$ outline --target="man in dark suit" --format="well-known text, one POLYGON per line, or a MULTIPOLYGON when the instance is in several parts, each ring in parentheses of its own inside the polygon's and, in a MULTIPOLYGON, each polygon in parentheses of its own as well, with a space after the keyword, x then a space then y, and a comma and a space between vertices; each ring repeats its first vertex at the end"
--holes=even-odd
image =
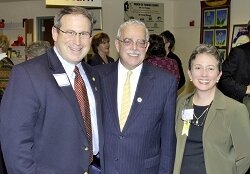
MULTIPOLYGON (((248 96, 250 93, 250 42, 249 42, 233 48, 232 48, 228 57, 223 63, 222 71, 222 75, 220 80, 219 87, 224 94, 228 96, 241 102, 245 99, 249 98, 248 96)), ((248 32, 250 32, 250 20, 248 23, 248 32)))
POLYGON ((148 41, 149 37, 148 30, 143 22, 132 19, 120 25, 115 43, 116 48, 120 56, 119 61, 97 67, 100 72, 103 98, 103 104, 104 136, 105 141, 104 150, 105 173, 110 174, 168 174, 172 173, 174 160, 175 148, 176 143, 174 130, 175 118, 175 110, 177 83, 175 77, 169 73, 148 63, 143 63, 144 58, 149 45, 148 41))
POLYGON ((78 174, 91 172, 92 164, 97 161, 96 154, 102 158, 102 148, 103 144, 101 112, 98 74, 93 71, 91 67, 86 64, 81 63, 82 59, 89 52, 92 37, 91 37, 93 25, 91 16, 86 9, 79 7, 69 7, 63 9, 55 16, 54 25, 52 29, 52 36, 55 42, 54 47, 45 54, 18 65, 13 68, 9 83, 2 100, 0 111, 0 123, 1 145, 8 173, 13 174, 78 174), (84 81, 81 86, 85 86, 88 91, 84 100, 88 101, 85 106, 90 113, 91 122, 88 129, 85 127, 85 119, 89 114, 84 115, 78 100, 77 93, 78 85, 76 82, 76 76, 84 81), (88 137, 88 130, 92 130, 90 136, 92 140, 88 137))
MULTIPOLYGON (((228 57, 223 63, 222 68, 222 75, 218 85, 218 88, 226 95, 236 100, 244 103, 247 107, 249 114, 250 112, 250 42, 246 43, 236 47, 232 48, 228 57)), ((250 37, 250 19, 247 26, 247 27, 249 35, 250 37)), ((247 173, 245 174, 250 174, 250 168, 247 173)))

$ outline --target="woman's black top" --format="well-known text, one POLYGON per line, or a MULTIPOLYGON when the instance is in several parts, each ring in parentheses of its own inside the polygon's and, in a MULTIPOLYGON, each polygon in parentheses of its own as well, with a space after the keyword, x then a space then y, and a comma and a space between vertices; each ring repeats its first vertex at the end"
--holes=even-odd
POLYGON ((194 114, 198 117, 201 115, 202 115, 198 120, 199 122, 199 126, 193 124, 196 122, 195 116, 190 125, 189 133, 186 141, 181 170, 181 174, 206 174, 205 163, 204 156, 202 139, 203 129, 205 122, 206 116, 208 112, 209 106, 199 106, 193 105, 194 110, 194 114), (206 110, 207 108, 207 110, 203 115, 201 114, 206 110))

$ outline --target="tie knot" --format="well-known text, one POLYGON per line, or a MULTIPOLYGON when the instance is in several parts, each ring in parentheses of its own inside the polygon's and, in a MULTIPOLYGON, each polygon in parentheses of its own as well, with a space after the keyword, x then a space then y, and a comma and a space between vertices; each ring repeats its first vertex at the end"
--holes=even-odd
POLYGON ((79 69, 76 65, 74 71, 74 72, 76 75, 80 74, 79 69))
POLYGON ((127 77, 130 77, 131 76, 133 72, 130 70, 127 72, 127 77))

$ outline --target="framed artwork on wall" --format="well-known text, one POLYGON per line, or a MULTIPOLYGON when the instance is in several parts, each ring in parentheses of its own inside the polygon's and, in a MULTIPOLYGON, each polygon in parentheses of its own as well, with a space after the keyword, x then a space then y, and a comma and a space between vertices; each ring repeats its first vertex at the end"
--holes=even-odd
POLYGON ((88 10, 92 15, 94 26, 93 24, 93 29, 96 30, 102 30, 103 26, 102 25, 102 9, 100 8, 96 9, 88 9, 88 10))
POLYGON ((226 57, 226 49, 218 49, 220 58, 224 61, 226 57))
POLYGON ((210 2, 205 1, 201 1, 201 22, 200 39, 200 43, 209 44, 213 45, 220 51, 220 55, 224 57, 223 58, 224 60, 228 53, 229 43, 229 36, 228 34, 230 30, 230 0, 224 0, 223 3, 216 3, 219 1, 213 0, 208 1, 210 2))
POLYGON ((221 9, 216 9, 216 26, 221 27, 227 26, 228 14, 228 8, 223 8, 221 9))
POLYGON ((215 32, 215 46, 219 47, 223 47, 226 46, 227 40, 227 29, 216 29, 215 32))
POLYGON ((215 24, 215 10, 204 10, 204 27, 213 27, 215 24))
POLYGON ((235 24, 237 25, 233 25, 233 30, 232 34, 231 47, 232 48, 236 46, 238 46, 245 43, 249 42, 248 30, 247 29, 247 24, 235 24))
POLYGON ((205 29, 203 32, 203 34, 204 42, 202 43, 214 45, 214 30, 212 29, 205 29))

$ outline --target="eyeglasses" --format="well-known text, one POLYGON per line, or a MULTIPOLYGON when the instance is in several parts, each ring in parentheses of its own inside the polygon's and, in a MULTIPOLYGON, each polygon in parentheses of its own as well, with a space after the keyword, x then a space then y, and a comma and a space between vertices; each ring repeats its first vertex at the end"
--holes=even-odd
POLYGON ((69 39, 73 39, 78 35, 79 35, 80 39, 88 39, 92 36, 91 35, 89 32, 85 31, 78 33, 74 31, 64 31, 59 28, 54 26, 54 27, 66 35, 64 36, 69 39))
POLYGON ((139 40, 133 41, 133 40, 129 38, 126 38, 122 40, 118 39, 117 40, 123 43, 123 45, 128 47, 129 46, 133 46, 134 44, 135 42, 136 44, 136 46, 140 48, 146 48, 146 47, 148 43, 147 41, 138 39, 139 40))

